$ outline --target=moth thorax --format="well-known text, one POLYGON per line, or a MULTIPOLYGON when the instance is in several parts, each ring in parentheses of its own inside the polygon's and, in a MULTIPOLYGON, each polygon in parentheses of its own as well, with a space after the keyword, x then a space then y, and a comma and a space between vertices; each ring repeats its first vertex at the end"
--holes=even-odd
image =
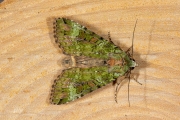
POLYGON ((123 60, 122 59, 116 60, 118 59, 115 59, 112 58, 108 60, 108 64, 111 66, 118 65, 122 65, 123 64, 123 60))

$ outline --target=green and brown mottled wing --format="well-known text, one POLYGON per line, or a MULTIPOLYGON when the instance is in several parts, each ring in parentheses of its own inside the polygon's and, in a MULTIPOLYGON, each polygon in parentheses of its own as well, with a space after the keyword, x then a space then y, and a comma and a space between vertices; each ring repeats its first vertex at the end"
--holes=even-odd
POLYGON ((128 67, 124 66, 115 66, 111 69, 108 68, 108 66, 98 66, 100 67, 82 68, 73 68, 66 70, 63 71, 61 75, 57 78, 53 86, 53 88, 51 96, 51 100, 52 104, 62 104, 67 103, 71 101, 73 101, 83 96, 85 96, 84 95, 104 86, 118 78, 119 76, 123 76, 128 70, 128 67))
POLYGON ((64 18, 57 18, 55 24, 55 35, 56 41, 60 46, 63 50, 64 53, 68 55, 79 56, 86 56, 95 58, 99 58, 106 59, 110 57, 113 58, 118 59, 122 57, 122 51, 119 47, 115 45, 110 41, 106 40, 93 32, 89 30, 85 27, 71 20, 64 18))
MULTIPOLYGON (((70 69, 64 70, 60 76, 56 80, 53 86, 53 89, 51 95, 51 102, 54 104, 61 104, 70 102, 75 100, 113 81, 119 77, 124 75, 129 72, 132 68, 136 66, 136 64, 134 60, 130 58, 130 55, 123 51, 117 46, 110 41, 104 39, 93 32, 89 30, 85 27, 71 20, 63 18, 58 18, 60 19, 56 19, 55 28, 55 33, 56 41, 60 46, 63 50, 64 54, 72 56, 75 58, 79 56, 85 57, 92 61, 92 59, 101 59, 98 61, 105 61, 104 65, 90 67, 86 67, 78 68, 78 66, 74 66, 70 69)), ((84 63, 89 63, 87 62, 81 62, 84 63)), ((77 59, 76 63, 79 61, 77 59)), ((92 64, 95 65, 97 64, 92 64)))

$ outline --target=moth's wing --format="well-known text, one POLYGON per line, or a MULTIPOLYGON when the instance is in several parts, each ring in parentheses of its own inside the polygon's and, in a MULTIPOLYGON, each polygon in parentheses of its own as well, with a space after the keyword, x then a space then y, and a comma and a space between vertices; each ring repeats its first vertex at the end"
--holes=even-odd
POLYGON ((59 18, 56 20, 55 27, 55 35, 56 41, 60 46, 65 54, 76 56, 81 56, 81 55, 95 58, 99 58, 106 59, 110 57, 115 58, 120 58, 121 56, 122 51, 118 46, 114 45, 112 41, 110 41, 106 40, 93 32, 89 30, 85 27, 71 20, 64 18, 59 18))
POLYGON ((54 104, 62 104, 67 103, 71 101, 73 101, 85 95, 86 94, 91 92, 113 81, 119 76, 120 76, 120 74, 112 72, 109 72, 109 70, 107 66, 99 66, 101 67, 83 68, 73 68, 65 70, 62 73, 55 81, 51 95, 51 102, 54 104))

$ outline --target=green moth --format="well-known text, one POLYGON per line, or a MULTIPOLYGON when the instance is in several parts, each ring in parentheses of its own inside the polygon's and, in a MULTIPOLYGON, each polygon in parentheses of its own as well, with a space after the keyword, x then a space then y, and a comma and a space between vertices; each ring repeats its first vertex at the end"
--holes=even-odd
MULTIPOLYGON (((60 48, 62 48, 63 52, 66 56, 62 61, 62 63, 66 68, 58 77, 55 81, 51 93, 51 104, 62 104, 70 102, 75 100, 95 90, 112 82, 116 82, 117 79, 121 79, 124 80, 127 76, 130 81, 130 74, 132 69, 137 66, 137 64, 130 53, 131 49, 133 51, 132 47, 126 51, 124 51, 119 47, 114 44, 111 40, 107 40, 91 31, 86 28, 78 23, 66 18, 57 18, 55 24, 55 35, 56 41, 59 45, 60 48)), ((116 98, 116 92, 115 94, 115 100, 116 98)))

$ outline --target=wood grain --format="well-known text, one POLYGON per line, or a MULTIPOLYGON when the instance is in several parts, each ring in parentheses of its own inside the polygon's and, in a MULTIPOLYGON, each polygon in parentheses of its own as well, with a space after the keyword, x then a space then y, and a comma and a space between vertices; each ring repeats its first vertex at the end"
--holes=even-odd
POLYGON ((180 41, 180 0, 168 0, 164 1, 160 0, 110 0, 90 0, 58 0, 54 1, 50 0, 36 0, 32 1, 26 0, 5 0, 0 5, 0 119, 7 120, 33 119, 62 120, 120 120, 129 119, 133 120, 150 119, 156 120, 161 119, 171 120, 179 119, 180 115, 180 41), (62 105, 51 105, 49 102, 51 87, 55 78, 61 73, 62 67, 58 64, 60 59, 63 55, 61 49, 55 44, 53 36, 53 22, 55 17, 66 17, 77 21, 103 37, 108 38, 108 32, 110 31, 112 40, 116 45, 120 46, 125 50, 131 46, 132 33, 135 21, 138 19, 137 28, 135 33, 134 46, 134 57, 140 66, 133 71, 133 75, 138 76, 138 81, 144 85, 138 84, 132 80, 130 84, 130 99, 131 107, 128 106, 128 98, 127 83, 123 84, 118 93, 118 105, 114 100, 114 86, 110 84, 76 101, 62 105))

